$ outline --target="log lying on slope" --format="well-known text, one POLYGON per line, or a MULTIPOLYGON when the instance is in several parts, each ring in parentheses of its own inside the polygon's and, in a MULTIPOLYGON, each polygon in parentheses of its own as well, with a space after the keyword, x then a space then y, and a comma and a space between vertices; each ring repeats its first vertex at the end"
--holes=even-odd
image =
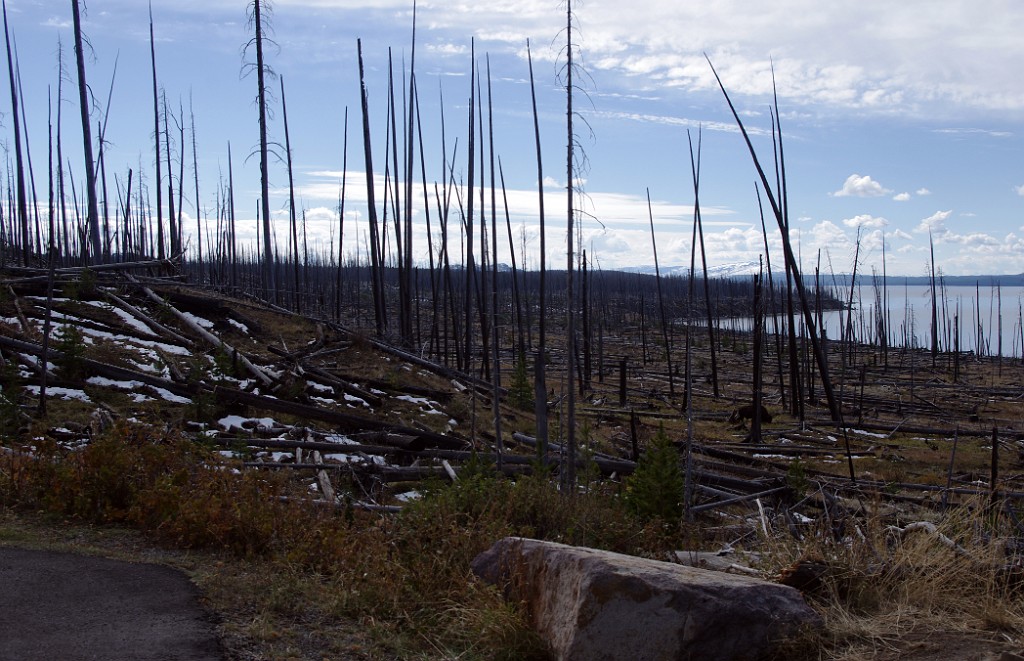
MULTIPOLYGON (((142 286, 142 291, 157 304, 163 306, 191 330, 196 334, 215 347, 224 351, 230 356, 237 357, 240 363, 258 380, 265 386, 270 386, 274 380, 261 368, 255 365, 246 357, 231 346, 202 327, 192 319, 172 306, 150 289, 142 286)), ((133 277, 128 276, 133 282, 137 282, 133 277)))
MULTIPOLYGON (((177 383, 149 374, 106 364, 83 358, 82 363, 89 373, 117 380, 136 381, 166 390, 174 394, 186 397, 194 397, 201 393, 212 395, 221 404, 243 404, 258 409, 287 414, 306 420, 316 420, 331 424, 341 431, 384 431, 414 437, 423 449, 430 448, 457 450, 469 448, 469 444, 464 440, 428 431, 388 423, 378 419, 364 417, 340 411, 253 394, 234 388, 201 384, 177 383)), ((41 345, 0 335, 0 346, 31 355, 39 356, 43 353, 41 345)), ((50 347, 49 352, 51 357, 63 355, 57 350, 50 347)))

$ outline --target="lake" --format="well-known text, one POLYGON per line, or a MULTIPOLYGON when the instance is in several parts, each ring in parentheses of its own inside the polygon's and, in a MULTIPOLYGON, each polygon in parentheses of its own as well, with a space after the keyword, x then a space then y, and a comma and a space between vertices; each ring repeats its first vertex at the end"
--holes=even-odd
MULTIPOLYGON (((1024 307, 1024 287, 984 287, 948 286, 938 291, 939 348, 943 351, 959 349, 985 355, 1021 356, 1024 343, 1021 325, 1022 311, 1024 307)), ((883 288, 888 311, 888 335, 890 347, 927 348, 931 346, 931 292, 927 285, 888 285, 883 288)), ((878 310, 883 306, 877 305, 875 288, 869 284, 857 286, 853 298, 852 323, 855 339, 860 342, 877 342, 879 334, 877 328, 878 310)), ((839 340, 845 327, 848 311, 823 311, 822 320, 827 337, 839 340)), ((722 329, 751 330, 752 318, 728 318, 720 321, 722 329)), ((850 297, 848 287, 839 297, 845 301, 850 297)), ((766 324, 769 331, 774 329, 770 318, 766 324)))

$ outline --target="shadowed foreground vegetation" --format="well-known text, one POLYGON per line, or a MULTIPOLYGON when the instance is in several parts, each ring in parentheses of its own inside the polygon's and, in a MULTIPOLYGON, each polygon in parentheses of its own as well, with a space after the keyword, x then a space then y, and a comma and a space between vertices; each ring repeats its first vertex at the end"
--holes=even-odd
MULTIPOLYGON (((507 481, 479 462, 465 465, 456 483, 431 483, 396 516, 348 508, 314 507, 285 474, 236 470, 240 464, 175 433, 158 434, 152 428, 123 424, 78 452, 40 439, 32 456, 9 451, 0 454, 0 542, 39 543, 38 529, 79 530, 74 547, 96 545, 110 554, 110 525, 135 529, 161 548, 189 551, 174 562, 191 570, 221 619, 221 630, 231 658, 445 658, 510 659, 546 658, 544 647, 528 627, 528 614, 469 576, 471 558, 505 535, 520 535, 662 558, 674 549, 706 546, 720 536, 708 520, 690 525, 653 516, 649 501, 641 511, 613 482, 591 483, 572 498, 563 497, 544 474, 507 481)), ((801 558, 833 568, 806 587, 829 625, 825 636, 785 649, 786 658, 861 658, 885 639, 898 650, 898 640, 934 630, 974 642, 973 650, 989 650, 1019 638, 1024 615, 1018 592, 1022 570, 1006 560, 1006 545, 1015 532, 977 503, 969 503, 944 516, 936 531, 900 532, 888 523, 880 503, 864 503, 875 515, 821 522, 800 539, 772 527, 743 546, 762 553, 759 574, 775 576, 801 558)), ((631 493, 654 490, 663 480, 637 488, 628 479, 624 488, 631 493)), ((42 540, 60 539, 61 533, 47 532, 42 540)))

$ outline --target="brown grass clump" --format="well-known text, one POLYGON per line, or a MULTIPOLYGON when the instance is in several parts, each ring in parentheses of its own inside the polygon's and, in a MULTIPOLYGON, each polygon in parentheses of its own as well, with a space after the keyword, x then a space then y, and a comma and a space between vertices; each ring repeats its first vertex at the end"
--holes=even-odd
POLYGON ((1015 534, 1010 523, 990 513, 983 502, 971 502, 932 520, 896 519, 872 515, 818 527, 800 541, 780 535, 763 539, 766 572, 784 578, 814 574, 816 579, 800 586, 826 619, 826 631, 817 658, 887 658, 887 649, 900 656, 896 642, 926 632, 1019 642, 1024 634, 1024 609, 1021 598, 1021 557, 1008 551, 1007 541, 1015 534))

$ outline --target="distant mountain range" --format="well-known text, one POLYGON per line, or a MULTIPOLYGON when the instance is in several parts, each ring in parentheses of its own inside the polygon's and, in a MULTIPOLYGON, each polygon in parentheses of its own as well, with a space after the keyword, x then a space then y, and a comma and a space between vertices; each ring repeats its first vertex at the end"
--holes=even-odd
MULTIPOLYGON (((956 276, 944 275, 940 277, 945 286, 970 286, 991 287, 995 286, 1014 287, 1024 286, 1024 273, 1015 275, 972 275, 956 276)), ((743 278, 750 277, 760 271, 761 265, 758 261, 746 261, 708 267, 708 276, 714 278, 743 278)), ((925 276, 888 276, 887 281, 890 286, 908 285, 915 286, 929 284, 929 278, 925 276)), ((851 274, 822 274, 822 284, 849 286, 852 279, 851 274)), ((690 266, 660 266, 661 275, 667 277, 685 277, 689 274, 690 266)), ((655 275, 656 270, 653 265, 620 269, 625 272, 655 275)), ((865 287, 874 284, 874 278, 870 275, 857 275, 857 281, 865 287)), ((805 274, 805 280, 813 282, 813 275, 805 274)), ((784 277, 783 273, 773 273, 773 278, 784 277)), ((701 274, 699 264, 696 273, 701 274)))
MULTIPOLYGON (((762 265, 756 261, 749 261, 713 266, 708 267, 708 276, 715 278, 749 277, 757 273, 762 265)), ((659 269, 661 275, 667 277, 687 277, 691 268, 687 266, 664 266, 659 269)), ((652 275, 657 274, 654 265, 644 265, 646 266, 631 267, 620 269, 625 272, 652 275)), ((701 268, 698 263, 696 272, 701 275, 701 268)))

